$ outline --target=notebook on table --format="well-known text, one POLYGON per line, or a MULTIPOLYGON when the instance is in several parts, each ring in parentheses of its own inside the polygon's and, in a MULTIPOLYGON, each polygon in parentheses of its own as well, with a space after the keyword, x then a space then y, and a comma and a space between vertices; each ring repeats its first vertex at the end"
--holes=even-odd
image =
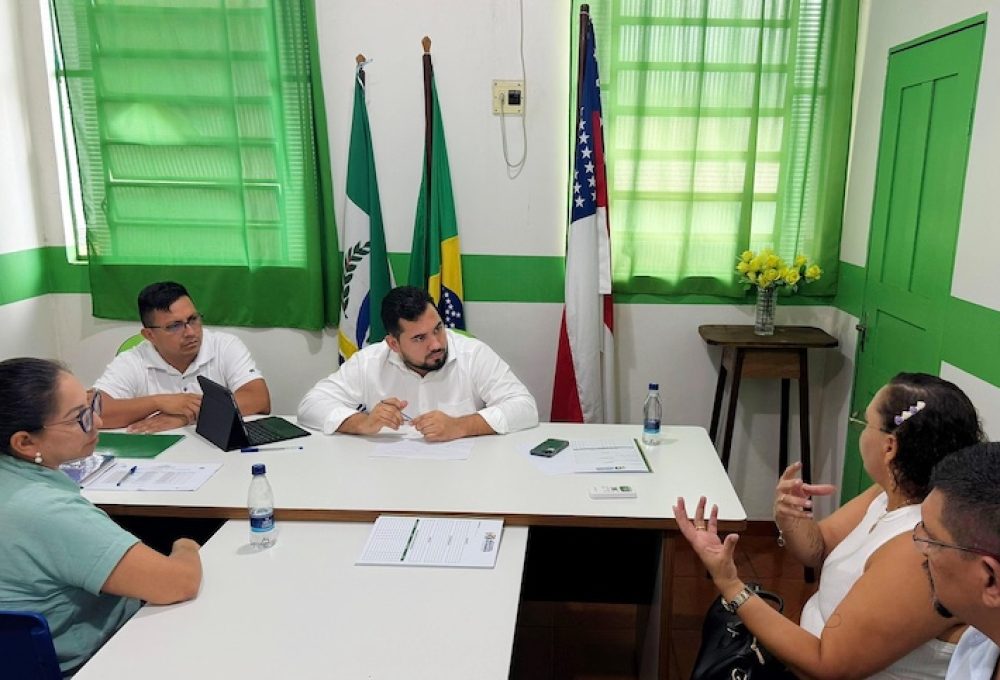
POLYGON ((282 418, 275 416, 271 416, 251 421, 245 421, 240 413, 234 396, 229 389, 203 376, 197 376, 203 393, 196 430, 197 433, 221 449, 226 451, 248 447, 255 447, 301 437, 308 436, 309 432, 282 418))

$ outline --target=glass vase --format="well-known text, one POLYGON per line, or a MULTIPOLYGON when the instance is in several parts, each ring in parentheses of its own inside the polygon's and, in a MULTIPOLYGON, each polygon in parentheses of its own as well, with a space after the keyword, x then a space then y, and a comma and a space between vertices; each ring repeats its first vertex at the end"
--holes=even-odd
POLYGON ((774 334, 774 323, 777 289, 773 286, 765 288, 757 287, 757 297, 756 301, 754 331, 756 335, 769 336, 774 334))

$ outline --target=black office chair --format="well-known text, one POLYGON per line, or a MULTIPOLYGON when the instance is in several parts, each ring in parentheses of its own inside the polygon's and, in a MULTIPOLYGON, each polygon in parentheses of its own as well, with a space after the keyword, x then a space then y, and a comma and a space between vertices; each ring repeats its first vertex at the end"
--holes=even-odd
POLYGON ((21 680, 61 680, 62 676, 56 655, 51 633, 46 620, 42 615, 30 612, 0 611, 0 656, 4 677, 17 678, 21 680))

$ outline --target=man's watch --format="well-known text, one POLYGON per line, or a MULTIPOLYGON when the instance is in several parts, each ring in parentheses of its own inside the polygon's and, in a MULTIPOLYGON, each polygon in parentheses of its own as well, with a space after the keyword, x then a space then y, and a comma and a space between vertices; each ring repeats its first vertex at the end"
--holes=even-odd
POLYGON ((721 599, 722 606, 728 613, 736 613, 739 608, 754 595, 754 591, 747 585, 745 585, 732 600, 728 601, 723 597, 721 599))

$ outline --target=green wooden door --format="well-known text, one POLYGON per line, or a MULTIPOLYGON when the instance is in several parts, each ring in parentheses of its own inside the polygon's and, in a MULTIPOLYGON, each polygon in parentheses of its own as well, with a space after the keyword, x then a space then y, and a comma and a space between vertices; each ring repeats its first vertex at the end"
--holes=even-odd
MULTIPOLYGON (((982 22, 967 24, 891 50, 889 57, 861 322, 866 329, 859 338, 851 411, 863 410, 876 391, 900 370, 939 374, 943 310, 950 293, 969 144, 985 27, 982 22)), ((860 427, 849 423, 842 500, 849 499, 871 483, 862 467, 857 446, 860 427)))

